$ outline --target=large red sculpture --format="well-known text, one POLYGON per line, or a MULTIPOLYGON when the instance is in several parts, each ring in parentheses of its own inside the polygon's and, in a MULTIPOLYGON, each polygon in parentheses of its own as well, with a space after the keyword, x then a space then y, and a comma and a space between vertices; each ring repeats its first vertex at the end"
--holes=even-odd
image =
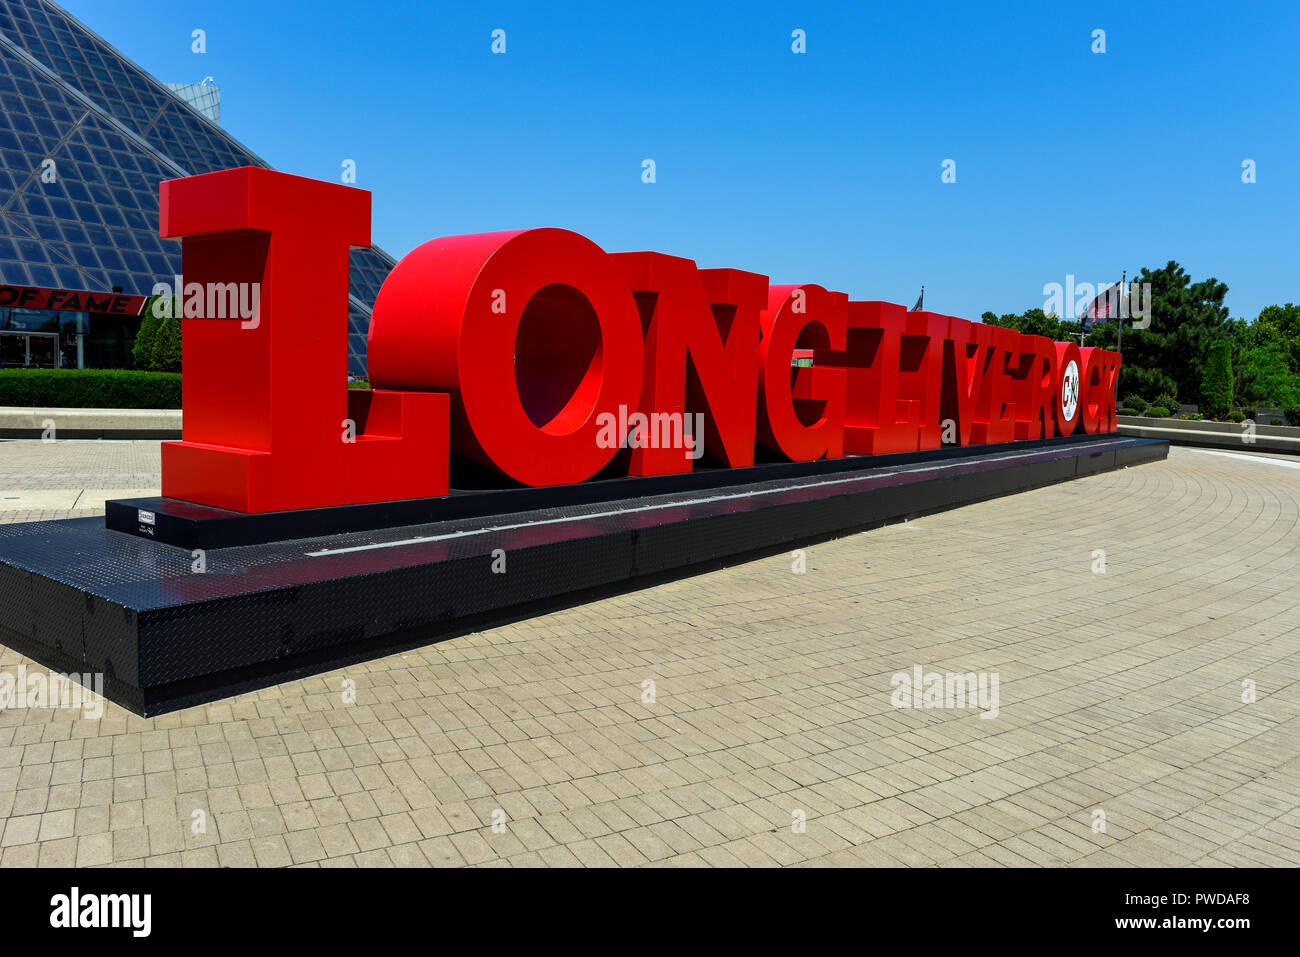
POLYGON ((611 254, 609 259, 619 267, 634 295, 645 332, 645 371, 638 411, 647 417, 647 440, 632 449, 628 469, 630 475, 659 475, 689 471, 700 450, 692 443, 662 442, 665 423, 670 437, 677 434, 672 416, 703 415, 702 442, 712 458, 732 468, 752 465, 754 461, 756 392, 761 311, 767 307, 767 277, 732 269, 698 269, 693 261, 651 252, 611 254))
POLYGON ((164 182, 161 186, 161 236, 183 238, 182 269, 185 287, 249 283, 257 311, 251 319, 190 317, 183 319, 183 441, 162 443, 163 496, 249 513, 434 496, 447 494, 448 404, 446 394, 378 390, 349 392, 345 385, 349 247, 370 245, 369 194, 346 187, 248 167, 164 182))
POLYGON ((814 346, 814 352, 846 348, 848 296, 815 285, 771 286, 763 318, 759 355, 760 401, 757 427, 759 442, 770 451, 793 462, 842 457, 845 415, 845 371, 832 366, 791 368, 791 358, 797 345, 814 346))
POLYGON ((649 476, 689 471, 697 461, 732 467, 752 465, 759 446, 766 457, 800 461, 1109 431, 1116 429, 1114 393, 1120 355, 877 301, 860 302, 813 284, 769 286, 765 276, 733 269, 698 269, 693 261, 651 252, 608 254, 576 232, 542 229, 442 238, 418 247, 393 268, 375 303, 369 337, 370 391, 344 389, 349 248, 369 244, 369 193, 251 167, 169 181, 161 188, 161 234, 182 239, 185 288, 250 284, 258 293, 252 319, 187 313, 183 326, 184 441, 163 446, 163 494, 244 513, 438 496, 448 492, 449 450, 475 460, 514 482, 536 486, 580 482, 600 472, 649 476), (795 354, 813 356, 811 367, 793 364, 795 354))
POLYGON ((557 228, 433 239, 414 250, 396 266, 381 289, 374 308, 368 348, 371 382, 387 388, 442 392, 452 396, 453 449, 528 485, 566 484, 590 478, 614 456, 618 445, 598 442, 598 412, 637 407, 643 371, 642 329, 633 295, 623 275, 599 247, 578 234, 557 228))

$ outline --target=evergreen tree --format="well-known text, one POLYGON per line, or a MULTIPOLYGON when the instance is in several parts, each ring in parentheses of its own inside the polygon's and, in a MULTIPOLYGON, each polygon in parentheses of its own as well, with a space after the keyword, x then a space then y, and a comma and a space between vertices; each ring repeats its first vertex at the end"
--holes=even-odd
POLYGON ((1233 385, 1231 343, 1224 339, 1215 343, 1210 349, 1201 384, 1201 410, 1204 414, 1217 418, 1224 416, 1231 410, 1233 403, 1233 385))
MULTIPOLYGON (((1135 391, 1147 395, 1171 385, 1176 393, 1186 399, 1198 395, 1212 345, 1229 333, 1228 311, 1223 303, 1229 287, 1213 278, 1194 283, 1178 263, 1171 261, 1164 267, 1153 271, 1144 268, 1132 279, 1140 284, 1150 283, 1152 291, 1150 326, 1146 329, 1135 329, 1130 319, 1124 330, 1121 375, 1121 392, 1135 391)), ((1099 327, 1113 343, 1112 322, 1099 327)), ((1229 409, 1231 404, 1231 386, 1229 382, 1229 409)), ((1099 339, 1096 344, 1104 345, 1106 341, 1099 339)))
POLYGON ((182 355, 182 321, 179 317, 171 316, 163 320, 157 334, 152 366, 158 371, 180 372, 182 355))
POLYGON ((153 358, 156 347, 157 335, 163 320, 158 313, 165 310, 165 303, 159 304, 162 297, 155 296, 147 299, 141 323, 135 338, 132 351, 134 367, 138 370, 153 370, 153 358))

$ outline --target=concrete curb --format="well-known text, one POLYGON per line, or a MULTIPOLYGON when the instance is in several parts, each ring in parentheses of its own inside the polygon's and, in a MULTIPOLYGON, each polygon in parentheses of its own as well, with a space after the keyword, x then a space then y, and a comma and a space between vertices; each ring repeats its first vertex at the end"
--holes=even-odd
POLYGON ((0 407, 0 438, 41 438, 52 420, 56 438, 129 439, 181 439, 182 410, 137 409, 32 408, 0 407))
POLYGON ((1300 428, 1293 427, 1256 425, 1253 442, 1246 442, 1241 424, 1124 416, 1118 416, 1118 430, 1121 435, 1166 440, 1172 444, 1246 451, 1282 453, 1300 455, 1300 428))
MULTIPOLYGON (((179 440, 182 435, 182 410, 48 409, 0 407, 0 438, 42 438, 48 420, 53 420, 57 438, 179 440)), ((1240 424, 1119 416, 1119 433, 1126 436, 1167 440, 1174 444, 1237 450, 1279 452, 1300 455, 1300 428, 1256 425, 1255 443, 1244 443, 1240 424)))

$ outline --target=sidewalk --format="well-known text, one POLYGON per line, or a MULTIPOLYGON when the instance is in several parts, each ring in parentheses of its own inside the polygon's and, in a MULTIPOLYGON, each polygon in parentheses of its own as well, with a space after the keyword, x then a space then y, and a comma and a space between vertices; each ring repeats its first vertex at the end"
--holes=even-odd
POLYGON ((46 520, 103 513, 105 499, 158 495, 161 488, 160 446, 157 442, 67 439, 60 430, 58 441, 0 439, 0 523, 46 520))
POLYGON ((108 409, 0 407, 0 438, 43 438, 52 420, 56 438, 171 439, 181 439, 182 414, 180 410, 141 409, 137 410, 108 409))
MULTIPOLYGON (((110 703, 99 720, 70 709, 9 710, 0 721, 0 866, 139 864, 213 866, 495 865, 1294 866, 1300 864, 1300 476, 1295 460, 1172 448, 1169 459, 938 514, 807 548, 801 573, 788 553, 581 604, 182 712, 143 720, 110 703), (967 707, 896 707, 893 676, 925 672, 999 675, 997 718, 967 707), (194 834, 195 811, 204 812, 207 830, 194 834)), ((146 486, 159 458, 157 442, 0 442, 0 488, 146 486)), ((0 644, 0 673, 36 666, 0 644)))

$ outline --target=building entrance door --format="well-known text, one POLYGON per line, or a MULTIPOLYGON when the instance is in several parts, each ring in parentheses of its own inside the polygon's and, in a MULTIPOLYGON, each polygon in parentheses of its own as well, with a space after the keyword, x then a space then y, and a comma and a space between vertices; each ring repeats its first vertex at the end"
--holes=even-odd
POLYGON ((5 331, 0 331, 0 367, 59 368, 60 362, 59 337, 57 333, 40 333, 5 331))

